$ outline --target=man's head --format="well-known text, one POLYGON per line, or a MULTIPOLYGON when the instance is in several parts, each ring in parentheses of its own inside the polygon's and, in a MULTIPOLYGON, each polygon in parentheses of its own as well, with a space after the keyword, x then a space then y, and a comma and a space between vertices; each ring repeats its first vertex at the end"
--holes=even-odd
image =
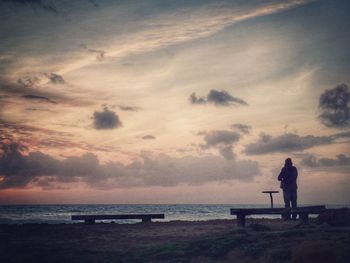
POLYGON ((285 161, 285 166, 292 166, 293 165, 292 160, 291 158, 287 158, 285 161))

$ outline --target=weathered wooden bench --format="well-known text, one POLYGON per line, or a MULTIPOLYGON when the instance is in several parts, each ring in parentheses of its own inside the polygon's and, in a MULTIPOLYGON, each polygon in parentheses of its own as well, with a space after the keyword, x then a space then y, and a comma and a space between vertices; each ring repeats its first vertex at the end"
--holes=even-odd
POLYGON ((245 225, 245 217, 251 215, 275 215, 275 214, 279 215, 279 214, 283 216, 284 215, 293 213, 298 214, 303 223, 308 223, 310 214, 318 214, 322 213, 326 211, 326 209, 324 205, 320 205, 322 206, 309 206, 294 208, 255 208, 249 209, 241 208, 235 209, 237 208, 232 208, 230 212, 231 215, 236 215, 237 217, 237 225, 240 226, 244 227, 245 225))
POLYGON ((94 224, 96 219, 97 220, 111 220, 140 219, 144 222, 151 222, 152 219, 165 219, 164 214, 118 214, 116 215, 72 215, 71 218, 73 220, 84 220, 86 224, 94 224))

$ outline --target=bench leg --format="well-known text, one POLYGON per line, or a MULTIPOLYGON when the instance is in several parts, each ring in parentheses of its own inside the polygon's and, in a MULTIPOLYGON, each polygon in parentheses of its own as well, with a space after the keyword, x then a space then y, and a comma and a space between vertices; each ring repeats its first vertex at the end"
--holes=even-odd
POLYGON ((151 218, 149 217, 143 217, 142 219, 142 223, 150 223, 151 222, 151 218))
POLYGON ((85 224, 94 224, 95 222, 95 220, 93 219, 85 219, 84 222, 85 220, 85 224))
POLYGON ((299 214, 300 218, 304 224, 308 224, 309 222, 309 217, 307 213, 301 213, 299 214))
POLYGON ((245 225, 245 214, 237 214, 237 226, 242 227, 246 226, 245 225))
POLYGON ((282 214, 281 215, 283 220, 287 220, 291 219, 291 215, 290 208, 285 208, 282 214))

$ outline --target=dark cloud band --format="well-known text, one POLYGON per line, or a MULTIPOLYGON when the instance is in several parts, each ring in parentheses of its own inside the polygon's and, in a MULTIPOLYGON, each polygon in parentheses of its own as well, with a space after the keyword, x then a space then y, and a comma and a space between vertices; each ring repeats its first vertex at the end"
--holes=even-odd
POLYGON ((309 148, 316 146, 322 145, 326 145, 331 143, 335 140, 330 136, 312 136, 314 135, 300 136, 296 134, 288 133, 275 137, 270 136, 272 135, 261 134, 259 140, 253 143, 246 145, 245 149, 245 153, 249 155, 259 155, 280 152, 295 152, 302 151, 309 148))
POLYGON ((320 168, 333 167, 346 166, 350 166, 350 157, 343 154, 341 154, 337 155, 335 159, 329 158, 316 158, 313 154, 309 154, 302 158, 301 163, 303 165, 310 168, 320 168))
POLYGON ((125 165, 115 162, 111 162, 107 164, 100 164, 97 156, 91 153, 87 153, 81 156, 72 156, 62 160, 55 159, 49 155, 39 152, 30 152, 25 155, 22 152, 20 144, 14 143, 2 145, 2 153, 0 156, 0 175, 2 179, 0 182, 0 189, 40 187, 47 189, 51 189, 57 187, 61 184, 72 183, 76 182, 83 183, 92 188, 107 189, 122 187, 161 186, 175 186, 182 183, 194 185, 199 185, 207 182, 237 180, 246 181, 252 181, 254 177, 260 175, 259 163, 248 160, 234 160, 228 161, 222 158, 215 156, 198 157, 188 156, 180 158, 174 158, 164 155, 154 157, 145 155, 140 156, 141 160, 135 160, 130 165, 125 165))

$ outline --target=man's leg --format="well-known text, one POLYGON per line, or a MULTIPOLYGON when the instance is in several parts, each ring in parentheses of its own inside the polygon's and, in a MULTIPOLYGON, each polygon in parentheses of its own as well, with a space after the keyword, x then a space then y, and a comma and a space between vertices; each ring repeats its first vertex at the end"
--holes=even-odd
MULTIPOLYGON (((291 193, 291 198, 292 208, 297 208, 297 192, 296 190, 292 192, 291 193)), ((292 218, 294 220, 296 219, 297 215, 296 213, 293 213, 292 218)))
MULTIPOLYGON (((291 199, 291 195, 290 191, 285 191, 284 189, 283 194, 283 195, 285 206, 285 208, 290 208, 291 199)), ((290 219, 290 213, 286 213, 283 215, 283 219, 286 220, 290 219)))

